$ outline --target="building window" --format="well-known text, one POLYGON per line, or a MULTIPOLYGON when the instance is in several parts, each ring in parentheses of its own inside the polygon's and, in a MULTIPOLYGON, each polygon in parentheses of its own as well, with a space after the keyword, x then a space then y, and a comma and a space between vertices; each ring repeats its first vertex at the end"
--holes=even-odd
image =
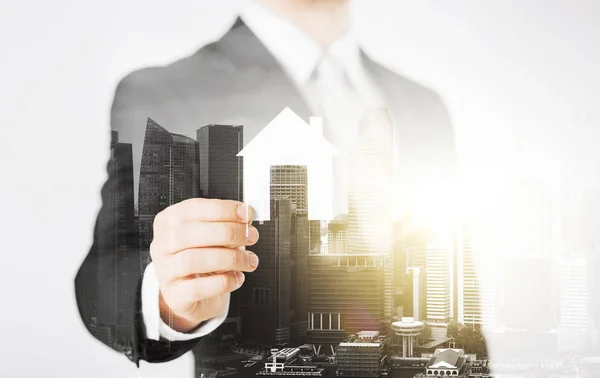
POLYGON ((253 287, 253 303, 256 305, 262 305, 269 306, 271 303, 270 289, 266 288, 253 287))
POLYGON ((341 330, 341 313, 308 313, 307 322, 308 320, 308 330, 341 330))

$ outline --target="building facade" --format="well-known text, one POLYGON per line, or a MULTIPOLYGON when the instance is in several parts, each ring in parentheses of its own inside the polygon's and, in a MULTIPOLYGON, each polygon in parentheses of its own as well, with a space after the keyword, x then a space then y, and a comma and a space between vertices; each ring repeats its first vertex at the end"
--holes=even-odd
POLYGON ((457 300, 458 322, 464 324, 482 326, 484 321, 482 307, 481 288, 475 252, 475 248, 469 234, 464 231, 459 236, 457 246, 458 257, 457 266, 458 277, 457 282, 458 288, 457 292, 458 296, 457 300))
POLYGON ((385 357, 385 348, 386 340, 385 336, 380 336, 378 332, 361 332, 340 343, 336 350, 337 374, 340 377, 379 377, 382 371, 385 357))
MULTIPOLYGON (((231 125, 218 125, 210 124, 197 130, 199 169, 199 181, 200 195, 204 198, 212 198, 243 201, 243 158, 237 156, 243 147, 243 126, 231 125)), ((239 317, 239 291, 235 291, 230 294, 230 305, 227 323, 236 324, 237 333, 241 332, 241 321, 239 317)))
POLYGON ((237 156, 243 147, 243 126, 221 125, 207 125, 197 130, 197 138, 199 150, 199 180, 201 197, 208 198, 226 199, 243 201, 243 158, 237 156))
POLYGON ((289 199, 291 203, 290 248, 290 305, 291 339, 302 344, 306 339, 307 325, 307 270, 310 233, 308 217, 308 174, 306 166, 290 165, 276 165, 270 167, 270 199, 289 199))
POLYGON ((151 119, 148 119, 141 162, 139 186, 139 199, 140 255, 140 263, 142 271, 150 261, 149 246, 153 238, 153 221, 156 214, 168 207, 186 199, 199 197, 199 184, 198 143, 193 139, 182 135, 170 133, 151 119))
POLYGON ((369 254, 365 255, 351 254, 340 255, 330 254, 315 254, 308 257, 308 273, 307 277, 309 298, 307 319, 308 323, 308 342, 319 345, 336 345, 352 334, 365 330, 375 330, 386 334, 389 330, 385 309, 386 305, 386 280, 385 271, 391 266, 390 255, 379 255, 369 254))
POLYGON ((258 242, 253 246, 253 251, 259 256, 261 268, 252 274, 248 274, 245 284, 241 287, 240 306, 242 322, 242 335, 245 340, 250 340, 266 345, 288 345, 291 340, 291 259, 290 252, 292 207, 290 199, 272 199, 271 204, 271 220, 256 225, 260 235, 258 242))
MULTIPOLYGON (((92 331, 97 336, 110 344, 111 340, 105 338, 114 333, 119 338, 119 333, 126 330, 128 324, 133 324, 134 312, 117 311, 121 308, 127 308, 126 298, 130 298, 127 293, 135 292, 137 285, 137 277, 112 271, 123 265, 117 264, 117 260, 129 259, 136 254, 132 252, 137 249, 138 242, 134 208, 133 160, 132 145, 128 143, 120 143, 117 131, 111 131, 110 156, 107 168, 107 173, 112 179, 107 181, 102 190, 103 206, 98 216, 94 232, 98 245, 97 251, 98 267, 95 288, 97 298, 102 298, 113 293, 117 294, 109 298, 99 299, 99 303, 106 304, 94 310, 96 316, 92 331), (102 278, 106 276, 115 277, 114 281, 108 281, 102 278), (122 289, 117 292, 113 289, 117 287, 122 289)), ((128 266, 137 266, 136 261, 130 261, 128 266)))

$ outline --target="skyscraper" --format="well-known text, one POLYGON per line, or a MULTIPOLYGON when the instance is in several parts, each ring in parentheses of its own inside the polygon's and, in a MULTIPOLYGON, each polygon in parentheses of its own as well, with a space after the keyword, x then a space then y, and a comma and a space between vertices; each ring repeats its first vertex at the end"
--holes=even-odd
MULTIPOLYGON (((197 130, 199 166, 199 175, 200 195, 205 198, 227 199, 239 201, 243 201, 243 158, 236 156, 243 147, 243 126, 221 125, 210 124, 197 130)), ((237 330, 241 332, 241 324, 239 306, 239 291, 235 291, 230 294, 230 306, 226 323, 236 323, 237 330)), ((222 327, 217 332, 226 328, 222 327)))
POLYGON ((327 254, 348 254, 348 224, 346 218, 342 218, 342 219, 330 221, 328 224, 328 231, 327 254))
POLYGON ((359 136, 349 151, 348 218, 330 222, 328 230, 328 248, 309 256, 308 282, 309 286, 308 340, 312 343, 332 346, 339 343, 350 334, 366 330, 388 332, 392 313, 393 266, 392 262, 393 230, 392 216, 390 203, 392 192, 393 169, 392 164, 392 130, 391 119, 385 109, 369 109, 359 121, 359 136))
POLYGON ((197 130, 197 138, 199 150, 199 172, 200 191, 203 198, 211 198, 226 199, 243 201, 243 157, 237 157, 238 152, 243 148, 243 126, 219 125, 208 125, 197 130))
POLYGON ((253 251, 259 256, 261 268, 255 272, 248 275, 240 296, 242 320, 242 334, 245 339, 268 345, 284 345, 289 343, 291 339, 291 266, 290 251, 292 206, 290 199, 271 199, 270 220, 256 226, 260 234, 259 240, 253 247, 253 251))
POLYGON ((140 244, 140 264, 143 270, 150 260, 149 253, 149 246, 153 236, 153 222, 155 215, 169 206, 187 199, 199 196, 198 169, 198 143, 191 138, 182 135, 170 133, 153 120, 148 118, 140 169, 139 210, 140 244))
POLYGON ((292 313, 291 320, 291 335, 293 343, 298 344, 306 342, 308 322, 307 323, 308 301, 308 291, 307 282, 308 266, 309 244, 309 222, 306 214, 298 214, 294 209, 292 212, 290 257, 291 259, 291 309, 292 313))
POLYGON ((270 167, 270 196, 271 200, 282 199, 289 199, 291 203, 290 257, 291 261, 290 270, 290 294, 291 338, 297 342, 302 342, 306 341, 307 323, 306 317, 307 311, 307 260, 309 252, 309 244, 310 234, 308 216, 308 179, 306 166, 278 165, 270 167))
POLYGON ((394 222, 391 203, 394 195, 393 186, 393 127, 391 118, 386 108, 371 108, 366 110, 359 120, 357 139, 350 149, 348 158, 349 164, 348 197, 348 254, 368 255, 372 254, 385 256, 386 262, 383 266, 384 287, 382 289, 384 297, 383 317, 386 325, 390 324, 392 319, 393 295, 393 277, 394 271, 392 262, 394 222))
POLYGON ((406 307, 402 309, 405 316, 411 317, 417 321, 425 320, 427 314, 426 277, 426 272, 424 268, 418 267, 409 267, 407 277, 408 285, 405 286, 411 289, 405 290, 404 294, 407 298, 406 307))
POLYGON ((395 305, 398 310, 398 316, 397 320, 403 317, 412 317, 418 320, 426 320, 426 248, 430 235, 421 228, 415 226, 415 222, 409 216, 403 220, 398 222, 395 227, 394 264, 394 283, 396 291, 395 305))
POLYGON ((391 202, 393 198, 393 165, 392 142, 393 138, 391 118, 384 108, 374 108, 366 111, 359 123, 359 135, 349 153, 350 172, 348 194, 348 226, 349 252, 359 254, 391 254, 393 241, 393 218, 391 202))
POLYGON ((451 308, 452 294, 451 279, 452 263, 451 254, 452 248, 442 245, 429 245, 426 249, 426 276, 427 318, 428 321, 439 323, 447 323, 452 316, 451 308))
POLYGON ((133 324, 134 313, 118 312, 117 308, 126 308, 127 292, 135 292, 138 278, 131 275, 110 272, 122 265, 116 263, 118 259, 129 259, 136 254, 132 253, 132 249, 137 248, 137 232, 135 228, 133 186, 133 165, 132 144, 119 143, 117 131, 111 131, 110 157, 107 168, 108 174, 115 177, 103 187, 103 199, 105 203, 98 217, 98 222, 95 231, 98 244, 98 253, 105 257, 99 260, 97 278, 103 285, 98 284, 95 289, 99 298, 115 293, 114 297, 100 301, 107 305, 96 309, 96 331, 100 334, 109 335, 108 329, 114 329, 117 338, 121 329, 125 329, 128 324, 133 324), (101 279, 105 276, 112 276, 116 279, 112 282, 101 279), (113 287, 118 287, 122 289, 117 293, 113 287))
POLYGON ((308 187, 307 170, 306 166, 282 165, 271 166, 270 173, 270 198, 274 199, 289 198, 295 206, 297 214, 307 214, 308 210, 308 187))
POLYGON ((457 246, 458 257, 457 266, 458 275, 457 279, 458 291, 457 289, 458 321, 463 324, 478 325, 483 325, 483 318, 480 280, 478 274, 477 264, 474 245, 467 231, 463 230, 459 236, 457 246))
POLYGON ((322 223, 326 223, 318 220, 309 220, 309 249, 310 253, 320 253, 322 244, 321 239, 322 223))

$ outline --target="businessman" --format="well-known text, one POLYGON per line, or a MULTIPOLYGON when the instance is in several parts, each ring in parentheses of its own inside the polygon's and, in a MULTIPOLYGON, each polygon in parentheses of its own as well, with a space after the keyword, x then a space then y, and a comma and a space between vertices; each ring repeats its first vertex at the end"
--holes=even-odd
MULTIPOLYGON (((400 197, 407 202, 423 180, 432 173, 449 177, 453 174, 455 161, 453 134, 445 108, 436 93, 391 71, 373 60, 362 50, 352 32, 348 0, 255 0, 245 7, 233 26, 221 39, 202 48, 192 55, 163 67, 144 68, 125 77, 117 87, 111 112, 111 129, 118 132, 119 140, 133 145, 133 177, 136 183, 135 190, 122 194, 128 198, 136 197, 146 122, 148 117, 175 133, 193 136, 199 127, 208 124, 243 124, 244 142, 248 142, 286 106, 306 120, 313 115, 324 115, 326 137, 342 150, 347 146, 361 111, 372 106, 386 106, 394 121, 394 144, 400 197)), ((154 238, 150 247, 152 262, 147 266, 140 266, 137 249, 133 248, 115 258, 115 269, 95 280, 90 279, 101 265, 111 261, 97 236, 75 279, 78 305, 82 319, 92 334, 136 363, 141 359, 151 362, 171 360, 194 348, 200 339, 215 330, 227 315, 229 294, 243 285, 244 273, 260 269, 258 258, 250 249, 260 236, 251 224, 252 212, 240 202, 230 200, 190 199, 168 207, 157 214, 153 226, 154 238), (108 302, 117 303, 116 311, 136 314, 116 328, 103 333, 95 330, 94 311, 108 307, 108 302), (121 283, 135 281, 135 288, 125 290, 121 283)), ((103 190, 103 204, 98 219, 108 207, 106 194, 118 176, 111 171, 103 190)), ((344 178, 336 184, 343 191, 344 178)))

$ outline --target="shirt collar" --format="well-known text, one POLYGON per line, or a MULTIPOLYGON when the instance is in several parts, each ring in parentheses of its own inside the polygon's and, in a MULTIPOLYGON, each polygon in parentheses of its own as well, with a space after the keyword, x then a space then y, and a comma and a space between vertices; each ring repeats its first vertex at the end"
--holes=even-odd
POLYGON ((240 14, 242 20, 281 64, 283 68, 297 84, 302 85, 307 83, 324 54, 332 54, 350 70, 360 66, 360 50, 354 34, 351 30, 333 43, 326 51, 313 40, 303 31, 291 22, 280 17, 255 1, 250 1, 240 14))

